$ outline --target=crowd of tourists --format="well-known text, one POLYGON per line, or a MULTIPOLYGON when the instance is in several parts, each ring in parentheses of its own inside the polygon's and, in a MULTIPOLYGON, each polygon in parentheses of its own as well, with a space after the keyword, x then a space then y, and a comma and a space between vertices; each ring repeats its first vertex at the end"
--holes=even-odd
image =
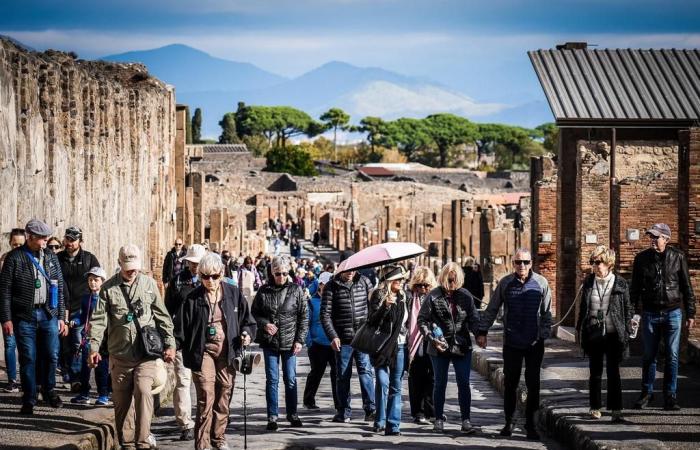
MULTIPOLYGON (((263 352, 267 427, 271 433, 281 427, 278 389, 280 370, 284 386, 285 417, 290 427, 303 427, 297 392, 297 360, 306 345, 311 369, 307 376, 301 403, 305 409, 317 410, 317 392, 328 367, 336 423, 353 421, 351 386, 354 363, 359 381, 364 421, 371 422, 373 431, 392 437, 401 433, 403 379, 408 374, 408 400, 413 421, 441 433, 450 427, 444 409, 450 363, 454 369, 460 414, 459 430, 472 435, 470 377, 473 342, 485 349, 489 332, 497 317, 503 323, 504 397, 505 424, 499 434, 510 437, 515 425, 516 392, 524 364, 528 392, 524 429, 529 439, 539 439, 534 416, 539 407, 540 371, 552 324, 550 288, 546 279, 532 270, 532 255, 528 249, 518 249, 512 257, 513 272, 501 278, 485 305, 483 280, 478 263, 470 258, 464 267, 449 262, 435 275, 429 267, 398 263, 384 265, 380 270, 336 272, 335 264, 323 265, 317 258, 302 258, 294 224, 269 223, 269 240, 286 240, 293 252, 292 258, 281 256, 276 243, 272 254, 233 257, 229 251, 214 252, 197 243, 186 248, 179 238, 165 257, 162 275, 164 298, 156 280, 144 273, 140 248, 129 243, 119 250, 117 272, 107 273, 92 253, 83 249, 83 231, 69 226, 61 240, 51 237, 54 229, 40 220, 30 220, 25 227, 11 230, 9 240, 12 250, 0 258, 0 311, 8 379, 6 392, 22 392, 21 414, 31 414, 40 398, 54 409, 63 406, 56 388, 56 372, 75 395, 70 402, 114 407, 117 436, 122 449, 153 447, 151 428, 155 394, 165 387, 165 363, 173 363, 176 379, 173 400, 180 440, 193 440, 196 449, 228 449, 225 433, 229 420, 231 398, 241 353, 255 342, 263 352), (90 382, 93 369, 97 392, 92 396, 90 382), (191 397, 191 383, 195 383, 196 403, 191 397)), ((641 394, 634 407, 644 408, 652 403, 659 343, 663 339, 667 351, 663 388, 665 410, 678 410, 677 393, 678 355, 682 325, 694 326, 695 302, 684 253, 668 244, 672 232, 666 224, 655 224, 647 230, 651 247, 635 256, 631 283, 615 274, 616 252, 601 244, 590 255, 591 273, 584 280, 577 295, 579 340, 590 364, 590 417, 602 418, 601 379, 605 359, 608 381, 607 404, 613 422, 623 422, 620 364, 628 352, 629 343, 640 328, 644 344, 641 394)))

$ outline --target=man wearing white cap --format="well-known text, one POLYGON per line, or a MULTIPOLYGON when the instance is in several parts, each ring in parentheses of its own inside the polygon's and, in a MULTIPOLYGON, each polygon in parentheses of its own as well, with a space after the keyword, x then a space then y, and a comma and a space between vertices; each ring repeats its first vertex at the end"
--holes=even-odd
POLYGON ((686 314, 686 326, 691 329, 694 325, 695 307, 695 300, 685 256, 678 248, 667 245, 671 238, 671 229, 666 223, 656 223, 645 232, 650 237, 650 248, 639 253, 634 259, 630 297, 637 313, 642 315, 642 329, 644 349, 642 373, 642 391, 635 407, 642 410, 652 402, 656 367, 656 358, 660 340, 664 338, 666 350, 664 377, 664 410, 680 410, 676 396, 679 352, 683 311, 683 306, 686 314))
POLYGON ((88 334, 90 350, 89 360, 93 368, 101 359, 99 349, 106 329, 112 384, 116 426, 119 443, 123 449, 150 448, 149 438, 153 407, 152 385, 156 374, 156 359, 146 356, 141 338, 141 331, 146 327, 155 327, 163 341, 163 361, 172 362, 175 357, 175 343, 172 320, 161 298, 155 280, 141 273, 141 259, 139 247, 127 244, 119 250, 120 272, 112 277, 103 285, 98 303, 92 317, 92 325, 88 334))
MULTIPOLYGON (((207 253, 203 245, 195 244, 189 247, 184 258, 186 265, 169 283, 165 294, 165 305, 174 323, 178 320, 176 316, 183 302, 191 292, 201 285, 201 281, 197 275, 197 271, 200 260, 207 253)), ((182 351, 178 349, 175 360, 176 387, 173 394, 173 404, 176 421, 180 430, 180 441, 194 440, 194 430, 195 424, 191 416, 191 381, 192 377, 191 370, 184 366, 182 355, 182 351)))

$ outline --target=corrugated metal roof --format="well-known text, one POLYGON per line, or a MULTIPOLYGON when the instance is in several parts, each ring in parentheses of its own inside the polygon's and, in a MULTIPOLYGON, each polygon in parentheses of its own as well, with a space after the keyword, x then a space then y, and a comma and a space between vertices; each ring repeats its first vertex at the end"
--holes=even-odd
POLYGON ((581 122, 631 122, 662 125, 684 122, 692 123, 700 120, 700 51, 696 49, 688 50, 667 49, 661 50, 615 49, 557 49, 530 51, 528 54, 542 86, 557 123, 562 124, 581 122))
POLYGON ((200 144, 203 148, 204 153, 209 154, 234 153, 243 153, 248 152, 247 146, 244 144, 200 144))

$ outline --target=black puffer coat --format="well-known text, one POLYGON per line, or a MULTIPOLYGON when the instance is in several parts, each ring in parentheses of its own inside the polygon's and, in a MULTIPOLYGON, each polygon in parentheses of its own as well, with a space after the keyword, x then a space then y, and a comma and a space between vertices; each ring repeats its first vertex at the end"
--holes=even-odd
POLYGON ((335 277, 325 286, 322 299, 321 312, 321 322, 327 336, 331 341, 336 338, 340 339, 342 344, 347 345, 351 343, 356 331, 364 324, 368 315, 368 304, 371 287, 369 280, 357 272, 352 281, 342 282, 339 277, 335 277))
MULTIPOLYGON (((417 322, 424 337, 428 340, 432 340, 432 324, 434 323, 442 329, 445 339, 451 348, 458 347, 462 352, 466 352, 472 348, 469 332, 477 333, 479 325, 480 317, 474 305, 474 297, 464 288, 457 289, 451 297, 456 306, 456 314, 453 319, 451 304, 446 292, 442 287, 437 287, 426 296, 418 316, 417 322)), ((429 348, 429 353, 434 353, 432 344, 429 348)))
POLYGON ((307 302, 301 287, 293 283, 287 283, 282 286, 278 286, 267 284, 261 287, 254 298, 252 306, 252 312, 257 324, 257 330, 255 342, 259 343, 261 347, 279 351, 291 350, 295 343, 304 344, 308 328, 307 302), (272 337, 266 332, 265 326, 272 323, 279 329, 272 337))
MULTIPOLYGON (((622 345, 623 353, 626 353, 629 341, 629 335, 631 331, 630 322, 634 314, 634 310, 630 298, 628 285, 625 279, 615 274, 615 281, 612 290, 608 308, 608 313, 614 324, 619 340, 622 345)), ((579 336, 578 340, 585 352, 586 351, 587 342, 582 342, 581 333, 585 320, 589 319, 589 307, 595 280, 595 274, 590 274, 584 281, 581 289, 579 311, 576 329, 579 336)))

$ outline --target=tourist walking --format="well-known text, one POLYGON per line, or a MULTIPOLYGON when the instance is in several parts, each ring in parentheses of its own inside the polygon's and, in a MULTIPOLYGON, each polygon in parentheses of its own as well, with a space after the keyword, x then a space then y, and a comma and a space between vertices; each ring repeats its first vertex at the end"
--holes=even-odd
POLYGON ((467 257, 464 268, 463 267, 465 279, 463 287, 468 290, 475 300, 475 306, 477 310, 481 310, 481 306, 484 296, 484 283, 481 271, 480 266, 473 257, 467 257))
MULTIPOLYGON (((14 393, 20 392, 20 386, 17 374, 17 356, 15 335, 3 333, 4 349, 5 362, 8 380, 5 388, 3 388, 3 392, 14 393)), ((10 249, 15 249, 24 245, 25 241, 25 231, 21 228, 15 228, 10 231, 9 240, 10 249)), ((9 251, 0 257, 0 270, 2 270, 3 262, 9 251)))
POLYGON ((288 273, 290 269, 288 261, 282 257, 274 257, 271 263, 272 282, 262 287, 256 294, 252 307, 252 312, 257 324, 256 341, 263 350, 265 363, 267 415, 268 419, 267 431, 274 431, 278 429, 278 399, 279 367, 281 359, 285 393, 286 416, 292 427, 301 427, 302 423, 297 414, 296 357, 301 350, 308 330, 308 320, 306 300, 301 287, 289 281, 288 273))
POLYGON ((325 285, 331 280, 332 274, 325 272, 320 275, 317 284, 312 284, 309 288, 311 295, 309 302, 309 330, 307 338, 307 343, 310 371, 307 376, 303 397, 303 404, 308 409, 319 409, 316 403, 316 394, 327 367, 330 366, 330 378, 334 409, 338 408, 336 381, 336 370, 335 353, 331 347, 330 342, 324 331, 320 320, 321 298, 325 285))
MULTIPOLYGON (((250 337, 255 333, 256 327, 246 301, 239 288, 222 282, 225 267, 219 256, 213 253, 208 253, 198 260, 197 271, 202 283, 189 293, 176 316, 176 335, 185 367, 192 371, 197 397, 197 416, 195 430, 195 449, 228 449, 225 434, 230 412, 229 407, 235 379, 234 360, 241 355, 242 348, 250 344, 250 337)), ((192 254, 191 259, 198 258, 192 254)))
POLYGON ((409 358, 408 379, 409 397, 411 413, 415 423, 425 425, 429 424, 431 419, 435 417, 433 399, 434 379, 432 363, 428 352, 429 340, 424 338, 418 325, 418 318, 420 310, 428 293, 436 287, 437 283, 432 271, 428 267, 419 266, 414 269, 412 277, 408 285, 409 289, 407 294, 409 307, 408 334, 408 348, 409 358))
MULTIPOLYGON (((206 254, 204 247, 198 244, 192 244, 183 258, 185 265, 180 272, 168 285, 165 295, 165 305, 176 327, 176 337, 178 332, 187 328, 177 326, 179 321, 178 314, 186 298, 192 292, 202 284, 201 278, 198 274, 198 268, 200 261, 206 254)), ((173 394, 173 406, 176 420, 180 433, 180 440, 185 441, 194 439, 194 432, 195 424, 191 416, 192 403, 191 398, 191 387, 192 375, 191 370, 184 365, 182 348, 178 347, 176 354, 174 365, 176 384, 173 394)))
POLYGON ((165 286, 181 271, 184 257, 187 249, 184 247, 182 239, 178 238, 174 241, 174 245, 166 255, 164 260, 162 272, 162 280, 165 286))
POLYGON ((464 276, 462 269, 458 264, 451 262, 442 268, 438 277, 438 287, 429 292, 423 302, 418 318, 418 323, 424 338, 430 342, 428 349, 431 358, 435 380, 433 394, 435 413, 434 431, 443 433, 445 419, 443 414, 450 361, 453 365, 457 382, 462 432, 471 435, 476 431, 470 422, 471 392, 469 383, 470 377, 472 353, 472 342, 468 332, 474 333, 478 330, 479 316, 474 306, 473 296, 463 288, 464 276))
POLYGON ((176 350, 172 321, 162 300, 155 280, 140 272, 142 268, 140 249, 134 245, 126 245, 119 250, 120 272, 105 282, 100 293, 100 298, 92 316, 92 323, 88 335, 90 349, 89 362, 93 368, 102 360, 99 350, 104 336, 106 336, 109 356, 109 368, 111 376, 116 430, 119 444, 123 449, 150 448, 149 438, 154 402, 151 390, 156 374, 156 358, 146 353, 142 333, 150 331, 161 336, 163 345, 162 357, 165 362, 174 362, 176 350))
POLYGON ((59 335, 65 336, 68 330, 64 321, 65 308, 64 297, 64 284, 57 256, 45 248, 49 237, 52 233, 51 227, 40 220, 32 219, 25 225, 26 243, 10 251, 5 258, 0 277, 0 321, 5 336, 14 335, 19 355, 20 375, 23 393, 20 414, 33 414, 33 408, 37 402, 37 384, 42 385, 43 397, 54 408, 60 408, 63 402, 55 391, 55 376, 59 355, 59 335), (37 371, 37 361, 43 361, 43 370, 37 371))
POLYGON ((402 383, 407 359, 406 345, 408 333, 408 321, 409 315, 408 306, 403 284, 407 274, 404 268, 399 265, 387 265, 382 270, 379 287, 374 290, 370 298, 367 325, 372 327, 387 335, 387 339, 376 352, 370 355, 370 359, 375 369, 376 379, 375 392, 376 415, 373 429, 374 433, 383 432, 388 436, 400 435, 402 403, 402 383))
POLYGON ((604 245, 599 245, 591 254, 589 260, 593 272, 587 276, 581 287, 578 319, 576 328, 580 337, 579 341, 584 351, 589 356, 589 394, 590 416, 595 419, 601 419, 601 392, 603 364, 606 359, 607 387, 607 408, 612 411, 612 422, 617 423, 622 422, 622 391, 620 375, 620 364, 628 348, 629 336, 633 314, 627 283, 623 278, 614 274, 615 252, 604 245))
POLYGON ((516 405, 516 394, 524 359, 525 365, 525 379, 528 393, 527 397, 525 430, 529 439, 539 440, 539 435, 536 430, 534 416, 539 408, 540 400, 540 373, 544 352, 544 340, 550 337, 552 324, 551 307, 551 292, 546 279, 532 270, 532 260, 530 251, 526 249, 518 249, 513 256, 513 273, 503 277, 499 282, 486 309, 482 314, 477 342, 480 347, 485 348, 487 344, 487 334, 498 314, 499 310, 503 305, 503 322, 504 399, 505 424, 500 433, 503 436, 511 436, 514 425, 513 416, 516 405))
POLYGON ((351 397, 350 384, 352 376, 352 364, 354 360, 359 377, 363 406, 365 413, 365 421, 373 420, 375 415, 374 373, 367 354, 354 349, 351 345, 354 336, 358 329, 365 323, 368 313, 368 298, 371 287, 368 279, 353 270, 335 275, 324 288, 321 307, 321 322, 325 332, 331 342, 331 347, 336 353, 337 385, 338 406, 333 421, 348 423, 351 419, 351 397))
POLYGON ((241 267, 238 269, 237 276, 238 286, 240 286, 245 297, 250 304, 255 296, 255 292, 263 285, 259 270, 257 268, 253 263, 253 259, 249 256, 246 256, 241 267))
POLYGON ((656 368, 656 360, 660 342, 663 338, 666 353, 665 359, 663 391, 664 395, 664 410, 680 410, 677 399, 678 358, 679 354, 683 312, 686 316, 685 325, 688 329, 693 328, 695 313, 695 299, 685 256, 680 250, 668 244, 671 238, 671 229, 666 223, 656 223, 645 233, 650 239, 650 248, 638 253, 634 260, 630 292, 631 300, 638 314, 641 313, 644 351, 642 367, 642 392, 634 407, 640 409, 645 408, 652 402, 656 368))

